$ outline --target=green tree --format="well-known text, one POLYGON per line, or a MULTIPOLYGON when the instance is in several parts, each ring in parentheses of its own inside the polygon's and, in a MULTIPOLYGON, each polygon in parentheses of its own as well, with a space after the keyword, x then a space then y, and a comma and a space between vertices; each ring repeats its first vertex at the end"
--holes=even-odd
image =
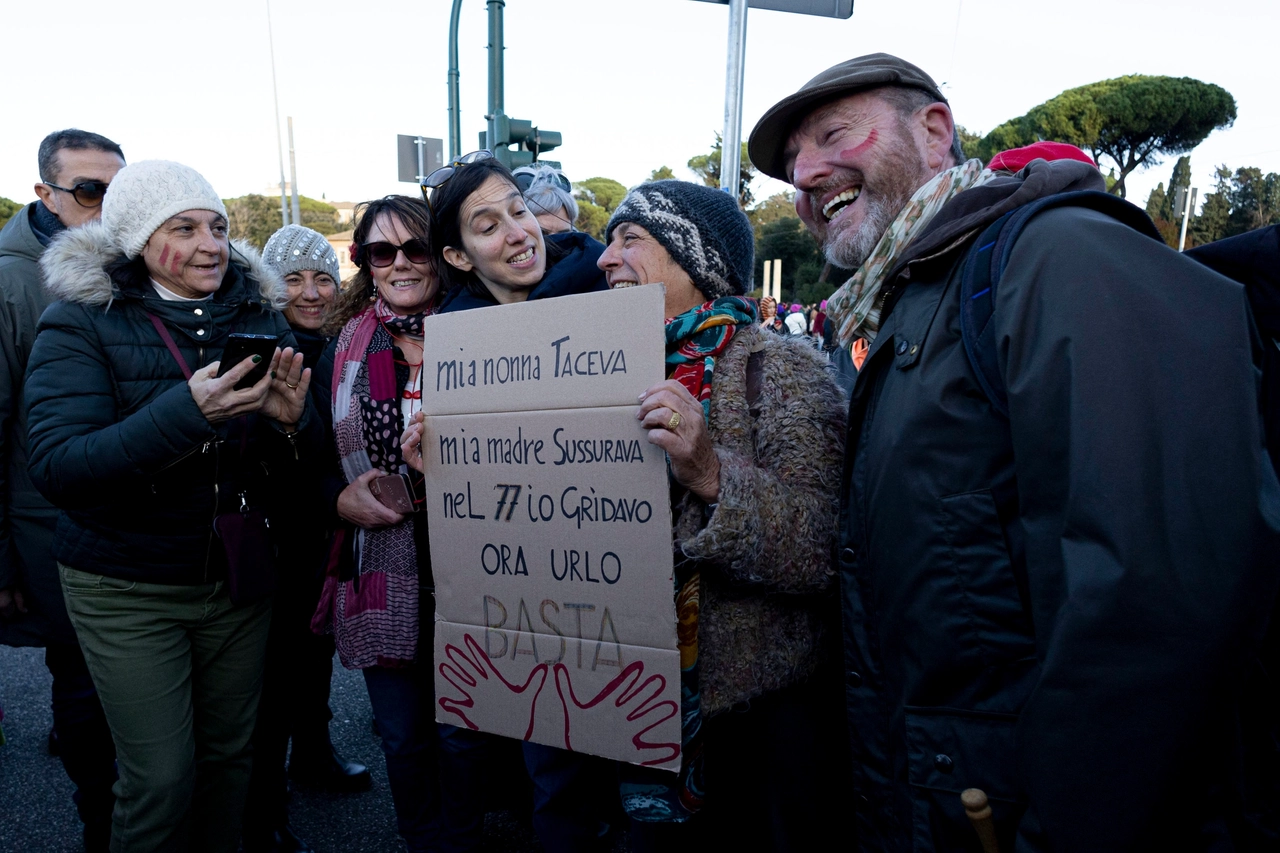
MULTIPOLYGON (((276 197, 268 197, 256 194, 251 194, 232 199, 224 199, 230 226, 230 236, 234 239, 242 239, 261 249, 273 233, 281 227, 280 200, 276 197)), ((324 202, 300 195, 299 204, 302 224, 326 235, 336 233, 341 230, 336 209, 324 202)))
POLYGON ((328 235, 336 233, 342 229, 339 222, 337 210, 326 202, 309 198, 301 195, 299 201, 302 224, 324 235, 328 235))
POLYGON ((762 227, 788 217, 795 218, 796 214, 794 203, 795 191, 786 191, 769 197, 760 202, 752 208, 748 209, 746 213, 754 228, 758 239, 760 235, 762 227))
POLYGON ((792 215, 761 225, 757 232, 755 267, 753 273, 755 282, 763 282, 763 265, 766 260, 780 259, 782 263, 781 285, 784 300, 795 300, 797 291, 804 285, 816 282, 820 275, 823 262, 817 243, 798 218, 792 215))
POLYGON ((653 170, 648 181, 654 181, 675 179, 676 177, 672 169, 665 165, 653 170))
POLYGON ((25 206, 4 197, 0 197, 0 228, 3 228, 10 218, 25 206))
MULTIPOLYGON (((693 156, 688 162, 688 166, 707 186, 719 188, 720 184, 722 141, 721 136, 717 131, 715 141, 710 153, 693 156)), ((745 210, 750 207, 754 199, 749 185, 758 172, 749 159, 747 142, 741 144, 739 205, 745 210)))
POLYGON ((968 131, 965 127, 957 125, 955 129, 960 139, 963 153, 966 159, 982 158, 980 144, 983 138, 978 134, 968 131))
POLYGON ((1184 155, 1176 162, 1170 179, 1168 192, 1162 181, 1149 195, 1146 206, 1146 211, 1153 221, 1166 243, 1172 247, 1177 247, 1180 236, 1181 217, 1182 211, 1173 209, 1178 186, 1185 191, 1189 191, 1191 177, 1190 164, 1190 157, 1184 155))
POLYGON ((1218 86, 1190 78, 1138 75, 1130 75, 1071 89, 992 130, 978 145, 984 160, 1003 150, 1045 139, 1070 143, 1090 151, 1099 163, 1104 155, 1115 163, 1120 172, 1110 191, 1124 198, 1126 177, 1136 169, 1155 165, 1161 157, 1191 151, 1214 130, 1232 125, 1236 117, 1236 104, 1229 92, 1218 86))
POLYGON ((1232 177, 1230 199, 1231 209, 1229 230, 1234 235, 1280 222, 1280 176, 1275 173, 1264 174, 1256 167, 1238 169, 1232 177))
POLYGON ((1263 173, 1260 169, 1252 167, 1239 168, 1233 172, 1227 165, 1221 165, 1215 171, 1215 186, 1213 191, 1206 194, 1200 213, 1190 222, 1188 245, 1196 245, 1237 235, 1258 228, 1280 223, 1280 173, 1263 173))
POLYGON ((604 241, 604 232, 611 214, 625 196, 627 191, 623 185, 615 180, 603 177, 592 177, 575 184, 575 197, 578 201, 579 213, 575 224, 578 229, 598 240, 604 241))

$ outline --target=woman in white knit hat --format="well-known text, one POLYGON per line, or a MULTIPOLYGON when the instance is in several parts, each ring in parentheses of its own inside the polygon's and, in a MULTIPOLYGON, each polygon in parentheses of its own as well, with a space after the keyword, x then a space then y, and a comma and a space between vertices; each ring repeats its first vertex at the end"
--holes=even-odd
POLYGON ((31 474, 36 486, 60 511, 55 553, 70 614, 109 722, 119 758, 112 851, 236 851, 251 761, 249 744, 258 700, 269 617, 273 553, 264 511, 272 477, 290 478, 311 447, 314 430, 306 401, 309 377, 279 309, 287 303, 283 283, 263 268, 255 250, 229 241, 225 208, 207 181, 191 168, 167 161, 144 161, 119 171, 98 223, 64 232, 41 258, 47 285, 58 299, 41 320, 27 380, 31 474), (222 352, 232 332, 271 336, 285 349, 223 365, 222 352), (258 381, 238 389, 257 361, 269 367, 258 381))

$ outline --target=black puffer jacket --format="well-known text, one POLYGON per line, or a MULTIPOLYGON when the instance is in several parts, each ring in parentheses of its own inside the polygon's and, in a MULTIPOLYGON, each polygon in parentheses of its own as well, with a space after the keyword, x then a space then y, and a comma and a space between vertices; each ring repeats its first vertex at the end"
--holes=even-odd
MULTIPOLYGON (((233 244, 232 261, 220 289, 208 302, 168 302, 157 296, 140 261, 125 264, 99 223, 60 235, 41 258, 47 286, 58 300, 43 314, 28 368, 26 395, 29 412, 31 476, 38 489, 60 510, 54 558, 72 568, 124 579, 171 584, 200 584, 225 577, 225 554, 211 527, 214 516, 239 507, 242 492, 251 504, 267 502, 266 476, 285 476, 311 443, 304 432, 289 438, 273 422, 253 416, 211 426, 194 402, 183 373, 146 315, 147 311, 163 320, 192 371, 220 358, 227 336, 233 332, 276 335, 285 346, 294 343, 287 323, 277 309, 285 303, 284 285, 261 266, 257 252, 247 245, 233 244)), ((306 413, 301 430, 315 430, 306 413)))
POLYGON ((869 851, 980 851, 958 796, 972 786, 989 794, 1003 851, 1275 850, 1275 707, 1263 689, 1241 698, 1277 588, 1277 480, 1264 452, 1248 307, 1241 287, 1109 217, 1081 208, 1057 208, 1033 218, 1016 243, 997 292, 993 331, 1011 415, 994 411, 969 364, 960 335, 959 266, 973 235, 1004 212, 1054 192, 1102 188, 1097 172, 1084 164, 1035 162, 1017 176, 964 191, 945 206, 889 273, 884 320, 853 390, 842 504, 839 560, 844 612, 847 710, 855 753, 859 849, 869 851), (1250 727, 1266 717, 1272 727, 1269 752, 1249 751, 1250 727), (1248 789, 1249 762, 1263 766, 1271 793, 1248 789))

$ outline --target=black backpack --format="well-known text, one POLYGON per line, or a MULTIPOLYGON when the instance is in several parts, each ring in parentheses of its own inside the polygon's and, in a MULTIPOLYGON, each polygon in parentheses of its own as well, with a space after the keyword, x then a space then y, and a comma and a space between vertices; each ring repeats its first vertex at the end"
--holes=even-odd
POLYGON ((1163 242, 1162 238, 1144 211, 1118 197, 1100 191, 1078 191, 1047 196, 1017 208, 1002 216, 986 228, 975 241, 963 262, 960 297, 961 301, 960 320, 962 339, 966 354, 981 387, 994 408, 1007 419, 1009 414, 1006 388, 998 367, 993 323, 996 291, 1017 239, 1029 221, 1044 210, 1068 206, 1082 207, 1103 213, 1153 239, 1163 242))

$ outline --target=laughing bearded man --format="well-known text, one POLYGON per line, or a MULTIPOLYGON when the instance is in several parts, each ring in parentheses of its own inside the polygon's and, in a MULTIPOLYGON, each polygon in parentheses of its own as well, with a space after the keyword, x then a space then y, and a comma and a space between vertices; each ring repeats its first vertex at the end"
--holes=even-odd
POLYGON ((838 544, 849 730, 854 743, 858 846, 867 851, 974 851, 981 849, 958 796, 969 787, 986 791, 1002 851, 1277 850, 1276 693, 1261 640, 1276 602, 1280 506, 1259 417, 1255 340, 1243 289, 1165 247, 1133 211, 1118 219, 1078 202, 1053 207, 1032 217, 1015 242, 997 291, 968 294, 989 299, 993 382, 973 368, 961 331, 961 269, 980 233, 1006 213, 1060 193, 1105 189, 1096 167, 1076 161, 1034 161, 1014 176, 999 176, 963 157, 947 100, 926 72, 896 57, 875 53, 830 68, 767 111, 750 136, 750 157, 762 172, 795 185, 797 211, 835 264, 857 271, 828 303, 843 346, 867 346, 851 403, 838 544))

